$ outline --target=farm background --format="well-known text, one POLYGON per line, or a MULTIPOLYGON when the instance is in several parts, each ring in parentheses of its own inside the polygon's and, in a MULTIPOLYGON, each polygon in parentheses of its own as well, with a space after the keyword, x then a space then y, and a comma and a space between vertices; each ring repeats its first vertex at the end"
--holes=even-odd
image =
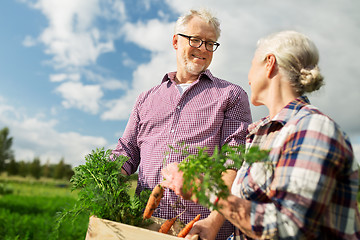
MULTIPOLYGON (((83 214, 77 218, 75 224, 68 220, 60 227, 58 238, 54 230, 56 223, 56 213, 65 209, 70 209, 76 202, 77 196, 76 192, 71 192, 69 182, 65 180, 41 179, 35 179, 31 177, 9 177, 4 174, 0 175, 0 239, 7 240, 53 240, 57 239, 68 240, 81 240, 85 239, 88 224, 89 216, 83 214)), ((136 180, 133 180, 132 188, 130 194, 133 195, 136 187, 136 180)), ((360 203, 360 191, 357 198, 360 203)))
MULTIPOLYGON (((55 232, 57 212, 63 211, 65 209, 71 209, 76 202, 77 198, 77 193, 70 190, 71 186, 67 180, 58 180, 43 178, 38 179, 29 176, 25 177, 15 176, 10 177, 3 173, 0 177, 0 239, 5 240, 53 240, 57 239, 68 240, 84 240, 88 225, 89 216, 83 214, 78 217, 74 223, 67 219, 61 226, 58 232, 55 232)), ((132 180, 132 187, 129 193, 131 196, 135 193, 136 180, 132 180)))
POLYGON ((59 230, 59 238, 57 238, 57 234, 54 230, 56 225, 56 213, 70 207, 76 203, 76 193, 70 191, 68 181, 56 181, 47 179, 37 180, 33 178, 11 177, 7 177, 3 174, 0 179, 0 207, 0 239, 9 240, 19 239, 20 240, 44 240, 59 239, 70 240, 85 239, 85 235, 87 230, 88 216, 83 215, 79 216, 74 225, 71 221, 66 221, 59 230))

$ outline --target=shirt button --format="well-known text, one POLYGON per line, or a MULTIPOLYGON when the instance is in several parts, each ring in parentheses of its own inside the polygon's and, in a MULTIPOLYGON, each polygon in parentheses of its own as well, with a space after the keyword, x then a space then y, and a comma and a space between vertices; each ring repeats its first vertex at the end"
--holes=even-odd
POLYGON ((177 106, 177 109, 180 109, 180 106, 177 106))
POLYGON ((171 133, 174 133, 176 131, 173 129, 172 128, 171 133))

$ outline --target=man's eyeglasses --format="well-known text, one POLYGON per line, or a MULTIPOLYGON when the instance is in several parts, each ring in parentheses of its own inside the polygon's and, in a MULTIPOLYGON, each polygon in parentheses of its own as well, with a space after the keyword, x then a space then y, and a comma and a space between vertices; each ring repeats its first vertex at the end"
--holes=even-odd
POLYGON ((213 52, 216 51, 216 50, 220 44, 216 42, 210 41, 204 41, 196 37, 186 35, 182 34, 176 34, 183 37, 188 38, 189 42, 189 45, 192 47, 199 48, 201 47, 203 43, 205 43, 205 47, 207 51, 213 52))

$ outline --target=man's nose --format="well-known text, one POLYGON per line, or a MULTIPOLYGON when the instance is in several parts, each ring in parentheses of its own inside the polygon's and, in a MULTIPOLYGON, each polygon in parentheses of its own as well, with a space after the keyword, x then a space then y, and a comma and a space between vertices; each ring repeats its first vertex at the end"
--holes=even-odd
POLYGON ((203 42, 201 46, 198 48, 203 51, 207 51, 205 44, 205 42, 203 42))

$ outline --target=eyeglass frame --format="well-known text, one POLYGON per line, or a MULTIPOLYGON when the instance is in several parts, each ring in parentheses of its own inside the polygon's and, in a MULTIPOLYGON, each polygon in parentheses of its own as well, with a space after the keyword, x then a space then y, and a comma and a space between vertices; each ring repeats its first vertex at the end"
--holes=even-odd
POLYGON ((205 44, 205 49, 210 52, 215 52, 220 45, 220 43, 212 41, 205 41, 197 37, 185 35, 185 34, 178 33, 177 35, 187 38, 188 38, 189 42, 189 45, 192 47, 196 48, 200 48, 203 44, 204 42, 205 44), (195 39, 199 40, 200 42, 199 46, 195 46, 191 45, 191 40, 192 38, 195 39), (208 43, 212 43, 215 48, 214 50, 209 50, 207 46, 208 43))

